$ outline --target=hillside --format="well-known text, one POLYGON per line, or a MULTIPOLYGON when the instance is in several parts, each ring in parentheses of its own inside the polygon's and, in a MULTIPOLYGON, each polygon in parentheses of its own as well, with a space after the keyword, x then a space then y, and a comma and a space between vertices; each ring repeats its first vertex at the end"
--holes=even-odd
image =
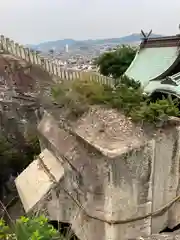
MULTIPOLYGON (((118 38, 99 39, 91 39, 80 41, 72 39, 65 39, 53 41, 49 41, 45 42, 35 45, 28 45, 28 47, 29 47, 43 51, 47 51, 51 49, 53 49, 60 50, 64 48, 67 43, 69 46, 70 47, 77 47, 86 45, 87 46, 95 45, 110 44, 132 44, 140 41, 142 37, 142 35, 140 34, 132 34, 130 35, 125 36, 118 38)), ((151 37, 160 37, 161 35, 156 34, 152 34, 151 37)))

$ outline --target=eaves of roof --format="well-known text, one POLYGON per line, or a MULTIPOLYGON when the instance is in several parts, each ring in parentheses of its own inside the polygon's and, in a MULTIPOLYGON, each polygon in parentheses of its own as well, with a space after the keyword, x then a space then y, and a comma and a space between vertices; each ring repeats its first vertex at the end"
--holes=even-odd
POLYGON ((156 80, 150 81, 148 85, 144 88, 144 92, 150 95, 154 92, 163 92, 168 94, 172 94, 180 98, 180 72, 170 77, 165 78, 167 79, 159 80, 160 81, 156 80))

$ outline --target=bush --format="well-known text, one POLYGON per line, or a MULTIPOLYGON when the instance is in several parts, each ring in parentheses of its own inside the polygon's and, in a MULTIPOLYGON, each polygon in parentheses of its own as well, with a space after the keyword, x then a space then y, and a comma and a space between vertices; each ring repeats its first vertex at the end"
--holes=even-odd
POLYGON ((132 111, 132 109, 140 105, 140 104, 143 100, 143 96, 142 91, 139 87, 139 89, 130 88, 123 84, 124 85, 119 84, 114 91, 111 99, 111 103, 110 103, 112 107, 122 111, 127 115, 132 111))
POLYGON ((109 102, 109 98, 111 98, 112 93, 112 89, 107 86, 102 85, 97 82, 93 81, 81 80, 75 80, 71 82, 68 82, 64 81, 60 84, 59 84, 52 89, 52 95, 53 99, 56 103, 60 104, 61 107, 65 107, 69 109, 70 109, 71 114, 72 113, 78 117, 82 114, 88 109, 89 105, 96 104, 103 104, 109 102))
POLYGON ((116 80, 115 79, 115 84, 117 87, 120 83, 122 85, 123 83, 126 87, 130 88, 130 87, 134 89, 140 89, 141 85, 139 81, 135 81, 134 79, 129 78, 125 75, 122 76, 116 80))
POLYGON ((167 122, 169 116, 172 116, 179 117, 179 111, 178 107, 175 102, 169 99, 165 99, 161 100, 157 100, 156 102, 150 102, 148 105, 146 102, 142 103, 140 107, 138 109, 138 107, 131 112, 131 116, 133 120, 138 121, 144 121, 152 123, 162 122, 163 123, 167 122))
POLYGON ((0 219, 0 239, 7 240, 11 240, 15 239, 20 240, 30 240, 28 239, 35 240, 61 240, 65 239, 61 236, 60 236, 59 232, 50 225, 48 224, 48 220, 43 216, 39 216, 41 217, 30 218, 26 217, 22 217, 16 221, 13 225, 11 229, 5 225, 4 221, 0 219))
POLYGON ((4 240, 8 239, 8 237, 11 233, 10 232, 10 228, 4 224, 6 223, 1 219, 0 220, 0 239, 4 240))
POLYGON ((69 107, 71 104, 71 110, 74 109, 78 110, 80 108, 82 113, 86 110, 88 105, 97 104, 101 104, 115 108, 121 111, 126 115, 130 117, 134 121, 146 121, 151 123, 162 122, 166 122, 169 116, 179 116, 179 110, 177 105, 177 101, 173 101, 169 98, 155 101, 156 102, 151 102, 149 98, 145 97, 143 93, 143 89, 141 88, 140 83, 133 80, 125 76, 118 78, 114 87, 107 86, 94 81, 78 80, 72 81, 70 84, 68 81, 68 88, 65 81, 54 90, 53 91, 53 95, 55 99, 69 107))

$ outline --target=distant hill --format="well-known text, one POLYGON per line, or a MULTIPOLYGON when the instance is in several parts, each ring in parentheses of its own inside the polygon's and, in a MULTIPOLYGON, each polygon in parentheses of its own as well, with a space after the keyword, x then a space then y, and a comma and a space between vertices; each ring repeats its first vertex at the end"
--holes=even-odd
MULTIPOLYGON (((142 35, 140 34, 130 34, 132 35, 125 36, 118 38, 99 39, 92 39, 80 41, 72 39, 66 39, 53 41, 49 41, 35 45, 26 45, 29 47, 36 50, 45 51, 45 52, 50 50, 51 49, 59 50, 64 48, 67 43, 69 47, 73 47, 86 46, 96 45, 109 44, 132 44, 141 41, 142 35)), ((155 34, 151 34, 150 38, 151 37, 160 37, 163 35, 155 34)))

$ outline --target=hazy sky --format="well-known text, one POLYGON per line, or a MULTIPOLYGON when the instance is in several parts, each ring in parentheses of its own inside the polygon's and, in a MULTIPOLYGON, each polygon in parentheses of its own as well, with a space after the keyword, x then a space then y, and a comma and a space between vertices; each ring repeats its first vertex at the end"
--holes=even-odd
POLYGON ((118 37, 133 33, 139 33, 141 29, 148 31, 152 28, 154 33, 171 34, 180 32, 178 26, 180 23, 180 0, 0 0, 0 33, 20 43, 37 43, 49 40, 55 40, 67 38, 82 39, 112 37, 118 37))

